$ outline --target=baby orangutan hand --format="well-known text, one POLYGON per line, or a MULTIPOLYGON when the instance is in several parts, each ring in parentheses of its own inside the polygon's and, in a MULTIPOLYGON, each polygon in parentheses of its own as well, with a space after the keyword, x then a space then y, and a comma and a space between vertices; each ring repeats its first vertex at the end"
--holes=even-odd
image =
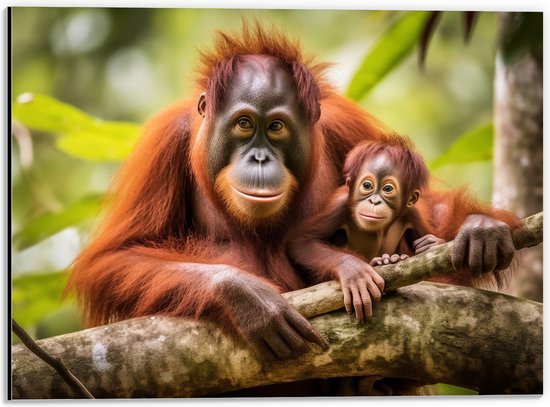
POLYGON ((384 254, 380 257, 375 257, 370 261, 370 265, 373 266, 380 266, 390 264, 394 264, 400 261, 407 259, 409 256, 405 254, 394 254, 390 256, 389 254, 384 254))
POLYGON ((380 275, 367 263, 351 254, 338 268, 337 273, 343 291, 345 308, 349 316, 355 312, 356 317, 359 322, 371 321, 372 317, 372 304, 373 300, 379 302, 381 298, 384 287, 384 281, 380 275))
POLYGON ((425 251, 434 246, 445 243, 445 240, 439 238, 433 235, 429 234, 417 239, 413 242, 413 246, 416 255, 421 253, 425 251))

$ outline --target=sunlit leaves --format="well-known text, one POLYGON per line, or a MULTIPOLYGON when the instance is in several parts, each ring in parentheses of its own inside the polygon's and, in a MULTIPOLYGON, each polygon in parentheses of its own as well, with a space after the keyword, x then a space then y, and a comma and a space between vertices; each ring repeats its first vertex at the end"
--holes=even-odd
POLYGON ((56 144, 58 148, 68 154, 84 159, 92 161, 119 161, 125 159, 132 150, 138 134, 138 126, 128 123, 103 122, 101 125, 70 132, 65 134, 57 140, 56 144))
POLYGON ((16 250, 22 250, 39 242, 66 228, 80 223, 87 219, 92 219, 96 217, 99 211, 101 200, 101 196, 97 195, 93 195, 80 200, 55 213, 48 213, 31 220, 17 233, 13 237, 12 243, 16 250))
POLYGON ((63 272, 52 272, 48 273, 25 274, 15 277, 12 281, 12 296, 13 316, 20 325, 24 327, 34 324, 48 313, 60 307, 61 303, 61 298, 67 279, 67 274, 63 272))
POLYGON ((440 395, 460 395, 465 396, 471 395, 475 395, 479 394, 476 391, 469 389, 451 385, 439 383, 433 386, 438 390, 435 394, 440 395))
POLYGON ((13 117, 30 129, 59 135, 56 144, 58 148, 66 153, 82 159, 94 161, 119 161, 127 157, 136 141, 139 134, 139 126, 132 123, 104 121, 87 114, 70 105, 61 102, 49 96, 28 93, 19 96, 13 106, 13 117))
POLYGON ((389 28, 386 32, 371 49, 364 58, 359 68, 354 75, 347 90, 347 95, 354 100, 359 100, 366 96, 374 87, 380 81, 411 53, 415 46, 418 42, 422 32, 430 13, 422 11, 422 12, 407 12, 389 28))
POLYGON ((430 164, 430 168, 434 169, 443 165, 450 164, 463 164, 480 161, 491 160, 493 156, 493 124, 488 124, 467 132, 458 137, 450 147, 440 156, 430 164))

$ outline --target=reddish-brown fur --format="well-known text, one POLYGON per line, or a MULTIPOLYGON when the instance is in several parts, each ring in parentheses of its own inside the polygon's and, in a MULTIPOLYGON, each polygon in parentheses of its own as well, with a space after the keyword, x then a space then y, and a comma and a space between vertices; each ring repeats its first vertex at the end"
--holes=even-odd
MULTIPOLYGON (((158 313, 199 317, 205 314, 215 314, 217 320, 228 327, 232 321, 223 314, 224 310, 204 274, 179 272, 173 268, 181 263, 226 264, 254 274, 281 292, 300 288, 309 283, 290 266, 284 248, 284 236, 297 219, 303 219, 317 212, 337 184, 344 154, 357 142, 365 138, 378 139, 383 133, 383 127, 364 112, 339 96, 321 77, 324 65, 312 66, 303 58, 299 49, 282 35, 245 27, 240 36, 232 37, 220 32, 214 51, 203 54, 198 83, 198 91, 221 92, 222 86, 209 84, 227 82, 231 71, 227 69, 228 59, 244 54, 264 53, 278 57, 289 64, 301 95, 304 109, 313 119, 316 107, 309 98, 313 84, 317 85, 322 96, 321 105, 324 113, 312 130, 311 136, 314 140, 309 180, 302 185, 286 215, 275 225, 240 225, 226 213, 214 195, 213 184, 206 176, 205 157, 207 147, 196 131, 200 118, 196 106, 196 99, 177 104, 152 118, 145 126, 142 138, 129 158, 120 170, 108 195, 108 212, 100 228, 74 263, 67 290, 76 293, 87 327, 138 316, 158 313), (333 119, 339 124, 331 126, 333 119)), ((216 102, 207 105, 215 110, 216 102)))
MULTIPOLYGON (((411 142, 405 137, 389 134, 378 140, 362 141, 347 154, 343 168, 344 177, 348 179, 347 184, 336 189, 326 205, 318 213, 304 221, 296 231, 289 244, 293 259, 312 272, 313 281, 317 283, 338 278, 336 270, 344 264, 347 256, 352 255, 367 263, 369 259, 364 259, 361 255, 341 246, 336 250, 331 246, 321 243, 318 239, 327 238, 341 228, 345 222, 350 221, 353 204, 349 188, 354 187, 362 165, 368 160, 380 154, 385 154, 396 168, 396 172, 403 187, 402 195, 407 196, 415 189, 421 190, 420 199, 413 208, 405 208, 400 216, 406 219, 412 226, 413 233, 402 239, 395 253, 400 254, 415 255, 411 240, 430 234, 447 241, 453 240, 467 215, 472 214, 484 214, 500 219, 513 228, 519 227, 520 223, 517 217, 508 211, 494 209, 487 205, 481 204, 467 193, 466 188, 453 191, 429 191, 430 174, 422 157, 415 151, 411 142)), ((441 277, 433 277, 432 281, 488 288, 502 288, 503 277, 501 270, 484 275, 479 279, 472 279, 468 269, 441 277)))
MULTIPOLYGON (((331 245, 322 242, 330 237, 347 223, 352 222, 352 212, 355 205, 352 192, 356 185, 357 178, 361 176, 360 171, 364 163, 379 155, 384 154, 395 169, 394 175, 396 175, 402 188, 400 193, 407 198, 413 190, 421 190, 421 197, 428 186, 430 174, 422 157, 413 148, 412 144, 408 138, 391 133, 378 140, 368 140, 358 143, 346 156, 343 168, 343 173, 347 183, 335 190, 325 207, 321 211, 302 222, 289 242, 289 248, 292 258, 311 272, 315 283, 339 278, 338 270, 346 270, 346 261, 351 254, 368 264, 367 259, 343 246, 336 249, 331 245)), ((398 219, 405 218, 412 225, 413 239, 429 234, 434 234, 434 229, 415 208, 403 208, 398 219)), ((412 242, 404 238, 399 245, 398 254, 413 255, 412 242)))
POLYGON ((377 141, 371 140, 363 141, 353 148, 346 157, 343 170, 344 176, 350 179, 349 184, 354 185, 361 166, 369 159, 380 154, 384 153, 396 167, 396 171, 399 175, 400 181, 404 188, 403 194, 407 195, 414 189, 424 189, 428 186, 429 176, 429 172, 422 157, 413 149, 413 145, 407 138, 392 134, 382 140, 377 141))
MULTIPOLYGON (((309 178, 299 188, 285 215, 272 225, 250 224, 245 227, 229 215, 215 195, 212 181, 206 175, 205 142, 199 138, 197 127, 201 117, 197 112, 196 99, 174 105, 151 119, 144 129, 143 137, 119 172, 108 196, 108 211, 102 225, 73 265, 67 291, 75 293, 84 315, 86 325, 92 326, 133 317, 158 313, 198 318, 211 317, 227 328, 234 328, 233 316, 226 314, 224 306, 226 299, 218 295, 208 272, 193 264, 228 265, 257 277, 280 292, 298 289, 312 282, 297 272, 290 264, 285 251, 286 238, 300 219, 306 219, 318 211, 339 183, 344 155, 361 140, 380 140, 388 131, 381 123, 338 94, 321 78, 326 65, 313 65, 303 57, 298 46, 279 34, 245 26, 241 34, 233 36, 223 33, 218 34, 214 49, 202 55, 197 94, 205 90, 211 99, 207 108, 215 110, 221 94, 238 66, 241 55, 262 54, 274 56, 286 63, 296 83, 304 113, 313 121, 319 113, 316 97, 321 95, 320 118, 312 128, 311 136, 314 140, 309 178), (179 269, 189 263, 184 273, 179 269)), ((472 200, 464 200, 463 195, 441 194, 427 195, 424 211, 439 204, 450 206, 445 212, 453 215, 440 217, 441 223, 433 225, 443 238, 452 238, 465 216, 477 210, 501 217, 489 208, 481 208, 472 200)))

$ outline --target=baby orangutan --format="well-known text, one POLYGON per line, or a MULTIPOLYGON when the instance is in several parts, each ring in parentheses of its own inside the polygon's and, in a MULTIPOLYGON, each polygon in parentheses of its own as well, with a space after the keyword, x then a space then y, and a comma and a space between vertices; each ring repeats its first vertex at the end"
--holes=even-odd
POLYGON ((289 243, 290 256, 297 263, 312 272, 316 283, 337 278, 340 282, 343 290, 345 307, 350 316, 354 311, 359 321, 370 320, 372 316, 372 299, 379 302, 385 283, 372 266, 399 262, 413 254, 417 254, 445 241, 430 234, 430 225, 425 222, 415 206, 420 197, 421 191, 426 188, 429 180, 429 172, 421 156, 413 151, 411 143, 407 139, 396 136, 382 142, 366 141, 359 144, 348 153, 344 164, 345 184, 337 189, 323 209, 303 223, 296 235, 289 243), (370 259, 370 264, 362 259, 370 259))

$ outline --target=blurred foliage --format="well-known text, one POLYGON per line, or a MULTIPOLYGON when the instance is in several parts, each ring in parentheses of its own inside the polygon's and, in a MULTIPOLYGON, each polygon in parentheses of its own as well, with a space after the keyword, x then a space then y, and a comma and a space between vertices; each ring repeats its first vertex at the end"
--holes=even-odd
POLYGON ((102 200, 102 195, 92 195, 78 201, 65 207, 59 212, 53 212, 44 214, 36 218, 32 219, 26 224, 13 236, 12 242, 15 250, 20 251, 29 247, 71 226, 76 225, 89 219, 97 217, 99 213, 100 204, 102 200))
POLYGON ((61 295, 67 280, 67 272, 46 272, 33 274, 26 274, 14 277, 12 281, 12 300, 14 304, 13 312, 13 316, 21 326, 31 326, 50 312, 59 308, 61 304, 61 295))
POLYGON ((137 139, 139 132, 139 125, 129 123, 104 121, 91 116, 69 105, 58 101, 48 96, 25 93, 18 97, 14 104, 12 113, 13 117, 32 130, 55 133, 61 135, 57 140, 56 146, 62 151, 79 158, 95 161, 123 160, 129 154, 137 139))
POLYGON ((459 136, 447 150, 435 160, 430 163, 431 170, 443 165, 454 164, 463 164, 480 161, 491 160, 493 156, 493 124, 488 124, 478 128, 474 129, 459 136))
POLYGON ((365 97, 374 86, 378 83, 412 52, 415 47, 418 43, 420 36, 429 16, 430 12, 410 12, 402 14, 404 15, 392 25, 377 42, 367 54, 352 78, 347 90, 347 95, 354 100, 359 100, 365 97))
MULTIPOLYGON (((327 78, 380 119, 413 139, 443 186, 452 187, 466 183, 479 198, 488 201, 491 196, 492 125, 492 81, 496 32, 495 13, 480 13, 469 46, 462 42, 460 13, 444 12, 431 42, 424 69, 420 70, 413 55, 429 13, 423 12, 363 11, 76 8, 25 8, 12 9, 12 62, 13 118, 23 126, 13 128, 12 169, 13 284, 12 295, 13 315, 22 326, 40 338, 80 329, 73 300, 59 300, 66 281, 65 270, 88 238, 99 208, 101 199, 119 163, 131 150, 139 134, 138 125, 166 105, 194 94, 193 77, 199 49, 210 44, 214 30, 237 30, 243 18, 276 26, 294 37, 300 38, 306 52, 316 55, 315 61, 336 61, 327 78)), ((538 31, 539 15, 528 15, 518 27, 518 37, 507 41, 511 57, 521 51, 538 31)), ((461 390, 444 385, 439 391, 448 394, 463 394, 461 390)))

